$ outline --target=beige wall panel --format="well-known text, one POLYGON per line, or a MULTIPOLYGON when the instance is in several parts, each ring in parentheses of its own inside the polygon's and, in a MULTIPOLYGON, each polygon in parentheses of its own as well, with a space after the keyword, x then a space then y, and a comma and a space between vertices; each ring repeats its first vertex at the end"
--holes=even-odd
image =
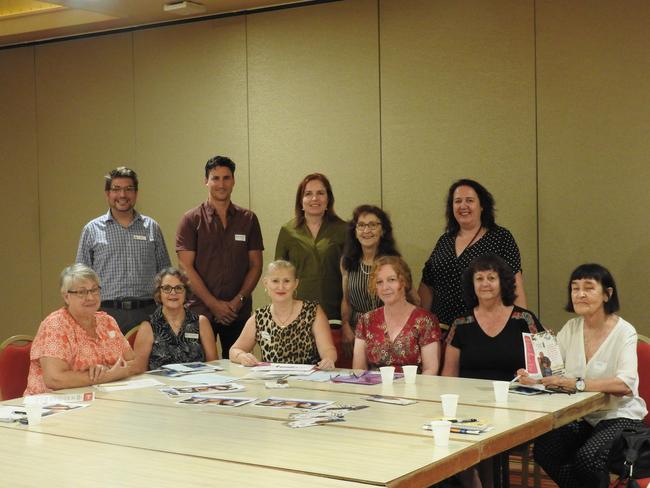
POLYGON ((648 27, 650 23, 650 3, 641 1, 610 1, 537 1, 539 138, 540 275, 542 310, 547 324, 559 329, 571 315, 561 310, 566 302, 566 285, 571 271, 582 262, 598 262, 607 266, 616 278, 622 305, 621 315, 635 325, 640 332, 650 335, 650 322, 647 317, 647 270, 650 266, 650 230, 648 226, 650 155, 650 52, 648 48, 648 27))
POLYGON ((208 158, 217 154, 230 156, 237 164, 236 179, 233 201, 245 207, 249 207, 246 77, 245 17, 230 18, 134 32, 136 148, 135 166, 141 178, 139 209, 157 220, 161 225, 172 261, 176 263, 175 248, 175 231, 182 214, 207 199, 207 190, 204 184, 204 166, 208 158))
POLYGON ((58 289, 58 275, 64 266, 74 262, 81 229, 88 221, 107 211, 104 190, 103 175, 120 164, 132 164, 134 153, 132 35, 128 33, 42 45, 36 48, 36 80, 37 96, 42 267, 43 279, 43 313, 47 314, 62 304, 58 289))
POLYGON ((292 217, 297 185, 304 176, 313 172, 322 172, 329 177, 334 189, 337 214, 348 220, 354 207, 363 203, 380 203, 379 101, 378 68, 377 21, 376 1, 360 0, 333 3, 248 16, 248 41, 251 175, 251 202, 261 221, 266 248, 265 263, 273 258, 279 228, 292 217))
POLYGON ((469 1, 460 2, 423 0, 395 1, 380 1, 383 183, 384 206, 392 215, 399 245, 413 269, 416 285, 421 277, 421 270, 444 226, 446 192, 453 181, 465 177, 479 180, 493 193, 497 205, 497 222, 513 233, 521 251, 529 308, 537 310, 536 170, 535 153, 534 34, 532 2, 519 0, 469 1))
POLYGON ((0 51, 0 72, 8 76, 0 76, 0 161, 0 190, 4 203, 0 208, 0 220, 4 229, 0 241, 0 254, 3 258, 4 275, 0 300, 0 308, 3 312, 3 318, 0 324, 0 340, 18 333, 34 333, 41 319, 41 279, 40 270, 38 181, 34 79, 34 48, 22 48, 11 50, 0 51))

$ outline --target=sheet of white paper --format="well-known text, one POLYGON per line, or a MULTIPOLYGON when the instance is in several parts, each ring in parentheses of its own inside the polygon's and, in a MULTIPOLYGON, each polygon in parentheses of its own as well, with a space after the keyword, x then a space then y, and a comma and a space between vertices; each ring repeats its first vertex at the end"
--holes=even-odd
POLYGON ((163 385, 164 383, 154 379, 150 378, 141 379, 96 385, 95 387, 103 391, 108 391, 106 392, 123 390, 138 389, 155 386, 163 385))
POLYGON ((209 373, 205 373, 203 374, 194 374, 186 376, 178 377, 173 378, 173 380, 178 381, 201 384, 219 384, 228 383, 232 381, 238 379, 235 377, 231 377, 209 373))
POLYGON ((332 377, 336 375, 336 373, 329 372, 325 371, 317 371, 313 373, 308 375, 295 375, 291 376, 292 381, 293 380, 312 381, 317 382, 326 382, 330 381, 332 377))

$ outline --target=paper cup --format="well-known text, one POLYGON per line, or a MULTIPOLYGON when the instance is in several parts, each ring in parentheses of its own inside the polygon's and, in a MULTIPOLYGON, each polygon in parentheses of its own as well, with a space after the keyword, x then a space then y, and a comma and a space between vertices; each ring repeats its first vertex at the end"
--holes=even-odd
POLYGON ((384 366, 386 367, 381 367, 379 368, 381 375, 382 380, 382 384, 391 385, 393 382, 395 368, 392 366, 384 366))
POLYGON ((31 426, 38 425, 41 423, 43 408, 40 404, 33 403, 35 404, 31 404, 25 405, 25 410, 27 414, 28 425, 31 426))
POLYGON ((508 395, 509 391, 510 383, 506 381, 492 381, 493 385, 495 400, 495 402, 500 403, 508 403, 508 395))
POLYGON ((413 365, 404 365, 406 366, 402 366, 402 368, 404 375, 405 383, 408 384, 413 384, 416 382, 416 378, 418 367, 419 366, 413 365))
POLYGON ((455 394, 444 394, 440 396, 442 403, 443 417, 454 418, 456 417, 456 413, 459 395, 455 394))
POLYGON ((430 424, 434 439, 434 445, 441 447, 447 446, 449 442, 451 422, 443 420, 439 420, 435 421, 431 421, 430 424))

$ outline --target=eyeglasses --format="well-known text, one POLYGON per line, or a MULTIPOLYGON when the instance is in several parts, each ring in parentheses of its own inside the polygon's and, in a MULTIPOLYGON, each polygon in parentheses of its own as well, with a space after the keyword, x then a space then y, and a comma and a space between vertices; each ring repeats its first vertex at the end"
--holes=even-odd
POLYGON ((159 287, 159 288, 163 293, 167 294, 171 294, 173 290, 176 294, 179 294, 185 291, 186 289, 184 285, 178 285, 174 286, 168 285, 164 285, 159 287))
POLYGON ((77 296, 81 298, 85 298, 89 296, 90 295, 94 295, 98 296, 100 294, 101 288, 102 287, 97 287, 90 289, 69 290, 66 292, 77 296))
POLYGON ((360 222, 356 224, 356 229, 360 231, 364 231, 364 230, 368 229, 371 231, 373 231, 382 226, 380 222, 374 222, 364 223, 360 222))
POLYGON ((123 192, 128 193, 132 193, 136 191, 137 190, 135 186, 120 187, 118 186, 110 186, 110 191, 114 193, 119 193, 123 192))

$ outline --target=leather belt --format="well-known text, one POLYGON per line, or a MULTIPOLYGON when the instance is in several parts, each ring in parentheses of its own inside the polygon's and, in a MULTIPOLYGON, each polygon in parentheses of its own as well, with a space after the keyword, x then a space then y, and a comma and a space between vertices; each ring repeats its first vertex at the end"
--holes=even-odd
POLYGON ((101 302, 101 308, 109 308, 127 310, 131 310, 143 308, 153 305, 156 302, 152 299, 117 299, 113 300, 105 300, 101 302))

